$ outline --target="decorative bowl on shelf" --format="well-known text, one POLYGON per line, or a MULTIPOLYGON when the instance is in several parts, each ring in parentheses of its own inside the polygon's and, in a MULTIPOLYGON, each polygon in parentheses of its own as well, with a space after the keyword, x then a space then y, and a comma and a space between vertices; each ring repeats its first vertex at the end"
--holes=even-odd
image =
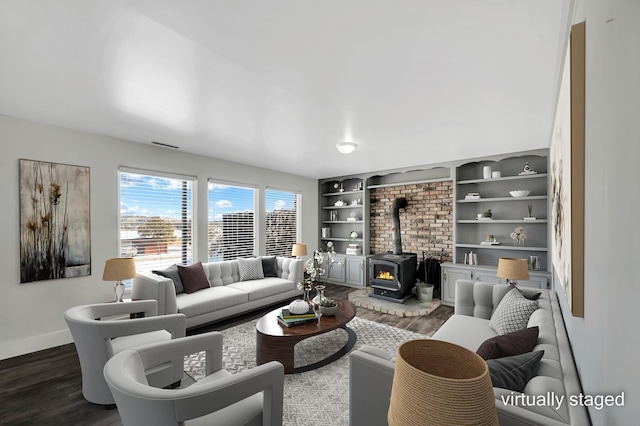
POLYGON ((530 192, 529 190, 512 190, 514 191, 510 191, 510 195, 513 197, 517 198, 524 197, 528 196, 530 192))

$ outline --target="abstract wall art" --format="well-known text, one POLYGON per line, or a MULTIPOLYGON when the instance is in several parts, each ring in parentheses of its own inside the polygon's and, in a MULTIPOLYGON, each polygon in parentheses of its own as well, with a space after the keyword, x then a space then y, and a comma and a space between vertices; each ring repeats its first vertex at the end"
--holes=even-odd
POLYGON ((90 215, 90 172, 88 167, 20 159, 19 169, 20 215, 20 269, 21 283, 91 275, 90 215))

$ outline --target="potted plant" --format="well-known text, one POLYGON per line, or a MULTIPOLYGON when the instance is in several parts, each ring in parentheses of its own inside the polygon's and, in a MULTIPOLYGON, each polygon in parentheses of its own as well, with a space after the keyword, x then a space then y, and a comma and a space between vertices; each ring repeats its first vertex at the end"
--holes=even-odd
POLYGON ((319 305, 319 310, 322 315, 331 316, 335 315, 335 314, 337 310, 337 303, 334 299, 328 298, 324 297, 326 298, 322 298, 318 305, 319 305))

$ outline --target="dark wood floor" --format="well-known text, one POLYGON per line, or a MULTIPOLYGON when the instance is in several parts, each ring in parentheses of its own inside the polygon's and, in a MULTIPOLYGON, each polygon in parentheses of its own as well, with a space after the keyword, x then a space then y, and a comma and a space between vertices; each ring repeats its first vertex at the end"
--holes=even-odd
MULTIPOLYGON (((102 406, 89 403, 82 397, 80 368, 74 344, 69 344, 59 347, 0 361, 0 425, 51 425, 55 424, 74 425, 122 425, 116 409, 107 410, 102 406)), ((430 336, 445 321, 451 316, 453 308, 442 306, 429 316, 404 318, 360 308, 357 313, 358 317, 413 331, 430 336)), ((274 308, 270 307, 261 310, 193 330, 187 334, 194 334, 214 330, 222 330, 261 316, 274 308)), ((325 293, 328 297, 346 298, 353 289, 341 286, 328 285, 325 293)))

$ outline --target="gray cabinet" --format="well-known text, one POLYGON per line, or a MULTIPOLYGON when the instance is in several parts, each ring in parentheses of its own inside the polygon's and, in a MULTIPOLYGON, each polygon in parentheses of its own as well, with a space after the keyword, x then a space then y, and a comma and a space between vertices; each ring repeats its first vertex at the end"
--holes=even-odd
POLYGON ((366 258, 362 256, 352 256, 348 255, 346 258, 345 268, 346 272, 346 284, 350 286, 359 287, 363 287, 367 285, 366 276, 367 267, 366 262, 366 258))
MULTIPOLYGON (((455 301, 455 284, 458 279, 463 279, 475 281, 491 282, 506 285, 506 280, 497 277, 497 266, 479 265, 470 265, 447 263, 443 263, 441 267, 442 281, 442 303, 449 305, 454 305, 455 301)), ((530 279, 527 281, 522 280, 518 281, 518 287, 538 288, 545 289, 549 288, 549 273, 544 271, 529 271, 530 279)))
POLYGON ((453 306, 455 301, 455 284, 458 279, 471 280, 471 272, 468 268, 451 266, 446 266, 443 263, 441 270, 441 284, 442 286, 441 291, 442 295, 441 297, 442 303, 453 306))

